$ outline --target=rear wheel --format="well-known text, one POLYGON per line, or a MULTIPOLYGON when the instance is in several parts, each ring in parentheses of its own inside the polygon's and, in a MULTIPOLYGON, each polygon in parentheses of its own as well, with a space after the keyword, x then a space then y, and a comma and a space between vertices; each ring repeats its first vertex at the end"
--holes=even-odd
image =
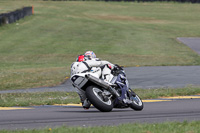
POLYGON ((93 105, 95 107, 99 110, 103 112, 107 112, 112 111, 113 107, 113 105, 112 100, 108 97, 103 90, 96 86, 89 86, 86 90, 86 95, 89 100, 93 105))

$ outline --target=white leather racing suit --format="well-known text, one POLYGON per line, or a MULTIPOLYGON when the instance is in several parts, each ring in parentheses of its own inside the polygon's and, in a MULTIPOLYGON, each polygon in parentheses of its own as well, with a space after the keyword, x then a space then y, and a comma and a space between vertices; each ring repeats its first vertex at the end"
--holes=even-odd
MULTIPOLYGON (((102 61, 97 58, 93 58, 93 59, 80 62, 74 62, 71 66, 71 76, 75 74, 80 73, 88 72, 95 73, 97 76, 97 78, 102 78, 104 81, 109 82, 111 81, 113 76, 112 77, 111 71, 114 67, 114 64, 111 63, 107 61, 102 61)), ((77 88, 77 92, 79 95, 82 103, 86 98, 85 93, 83 90, 77 88)))

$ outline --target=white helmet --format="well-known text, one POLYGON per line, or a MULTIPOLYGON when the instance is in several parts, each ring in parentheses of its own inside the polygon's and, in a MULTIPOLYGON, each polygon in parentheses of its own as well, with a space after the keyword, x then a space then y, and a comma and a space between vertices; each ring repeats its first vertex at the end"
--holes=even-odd
POLYGON ((86 53, 85 51, 85 55, 84 53, 85 57, 87 57, 89 59, 96 58, 96 56, 94 52, 92 51, 87 51, 86 53))

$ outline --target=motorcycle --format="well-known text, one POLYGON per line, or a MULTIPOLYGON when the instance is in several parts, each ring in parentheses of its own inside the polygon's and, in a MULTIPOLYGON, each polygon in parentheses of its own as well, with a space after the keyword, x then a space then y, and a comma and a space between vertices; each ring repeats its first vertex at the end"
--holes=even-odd
POLYGON ((117 65, 116 64, 114 68, 111 72, 113 76, 111 82, 106 82, 102 79, 98 77, 95 73, 89 72, 79 73, 75 73, 74 72, 70 79, 72 81, 72 85, 84 91, 85 91, 86 97, 91 103, 97 109, 102 112, 108 112, 112 111, 113 108, 132 108, 133 110, 140 111, 142 110, 144 106, 142 101, 140 97, 131 89, 129 88, 129 84, 124 70, 123 68, 117 65))

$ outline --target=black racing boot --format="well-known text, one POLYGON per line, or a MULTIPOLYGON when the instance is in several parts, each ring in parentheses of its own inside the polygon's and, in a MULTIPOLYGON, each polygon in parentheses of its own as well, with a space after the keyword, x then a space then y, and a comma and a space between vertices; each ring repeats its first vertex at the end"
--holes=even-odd
POLYGON ((89 109, 91 105, 91 102, 86 98, 82 103, 83 108, 85 109, 89 109))

